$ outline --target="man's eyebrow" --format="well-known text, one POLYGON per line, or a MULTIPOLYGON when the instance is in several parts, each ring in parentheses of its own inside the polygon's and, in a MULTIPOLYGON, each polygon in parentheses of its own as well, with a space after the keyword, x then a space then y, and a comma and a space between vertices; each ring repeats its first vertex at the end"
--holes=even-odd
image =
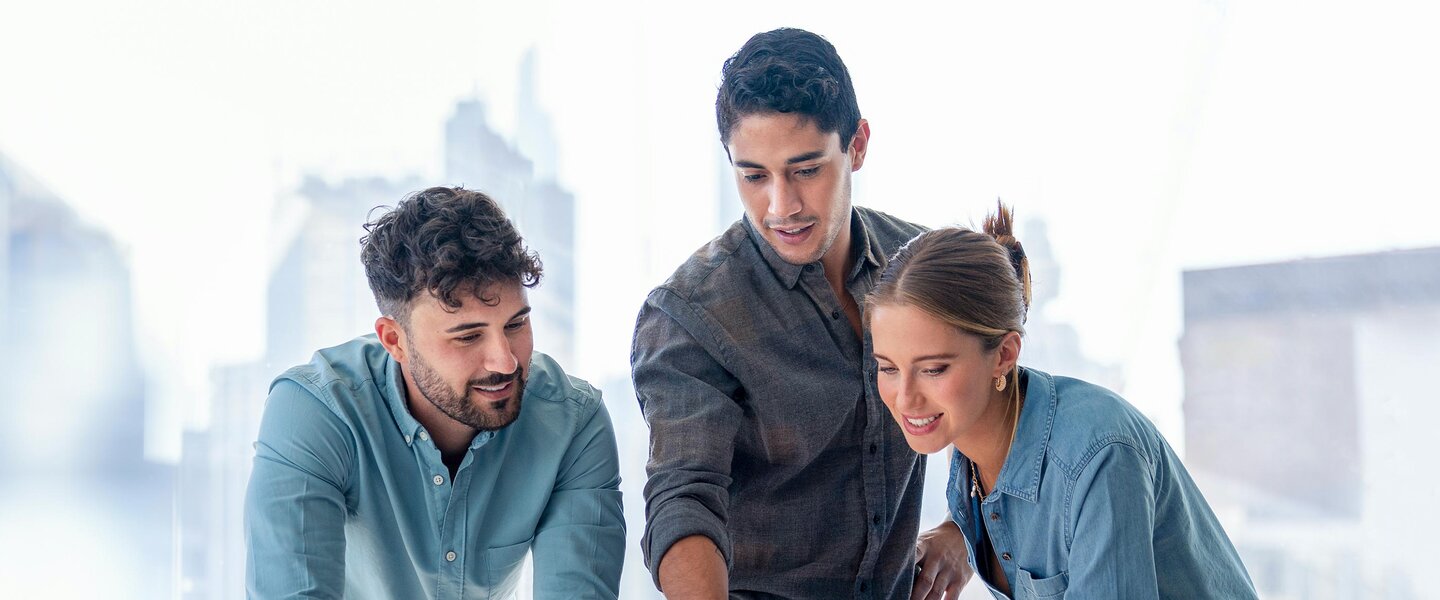
POLYGON ((787 165, 801 163, 811 161, 823 157, 825 153, 823 150, 816 150, 787 159, 787 165))
MULTIPOLYGON (((806 162, 822 158, 825 154, 825 150, 816 150, 792 157, 786 160, 786 164, 789 165, 806 162)), ((739 168, 754 169, 765 169, 762 165, 750 161, 738 160, 733 163, 735 167, 739 168)))
MULTIPOLYGON (((447 333, 454 333, 466 330, 488 326, 489 324, 485 322, 468 322, 454 326, 444 331, 447 333)), ((529 306, 525 306, 514 314, 507 320, 513 320, 519 317, 529 314, 533 308, 529 306)))

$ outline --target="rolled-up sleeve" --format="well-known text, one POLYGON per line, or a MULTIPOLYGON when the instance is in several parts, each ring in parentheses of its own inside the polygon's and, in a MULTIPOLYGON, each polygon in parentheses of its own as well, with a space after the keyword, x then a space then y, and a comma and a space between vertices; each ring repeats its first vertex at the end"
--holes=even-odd
POLYGON ((651 293, 637 319, 631 358, 634 384, 642 411, 650 429, 650 452, 645 489, 646 521, 642 547, 646 563, 658 588, 659 563, 674 542, 693 535, 704 535, 713 541, 729 565, 733 553, 725 524, 736 435, 743 416, 735 397, 740 384, 722 365, 719 347, 700 313, 684 300, 663 287, 651 293))
POLYGON ((246 585, 249 599, 342 598, 345 585, 345 490, 353 457, 353 434, 321 400, 296 382, 282 379, 272 387, 263 415, 255 448, 256 456, 245 499, 244 525, 247 556, 246 585))
POLYGON ((563 458, 560 474, 539 522, 533 547, 535 598, 540 600, 578 598, 612 599, 617 598, 622 565, 624 561, 625 529, 618 470, 618 455, 614 431, 607 411, 597 398, 592 416, 583 420, 563 458))

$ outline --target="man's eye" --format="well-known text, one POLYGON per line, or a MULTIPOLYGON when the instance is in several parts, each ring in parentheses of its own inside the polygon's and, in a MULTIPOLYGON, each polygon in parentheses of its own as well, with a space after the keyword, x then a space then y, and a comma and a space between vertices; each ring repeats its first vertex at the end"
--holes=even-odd
POLYGON ((455 340, 464 343, 468 343, 476 340, 481 336, 478 334, 470 334, 468 335, 462 336, 455 338, 455 340))
POLYGON ((796 173, 798 176, 805 177, 811 177, 817 174, 820 168, 819 166, 803 169, 797 170, 796 173))
POLYGON ((761 180, 766 176, 763 174, 743 174, 743 179, 747 182, 753 183, 761 180))
POLYGON ((506 329, 511 331, 521 329, 528 322, 523 320, 520 321, 509 323, 505 326, 506 329))

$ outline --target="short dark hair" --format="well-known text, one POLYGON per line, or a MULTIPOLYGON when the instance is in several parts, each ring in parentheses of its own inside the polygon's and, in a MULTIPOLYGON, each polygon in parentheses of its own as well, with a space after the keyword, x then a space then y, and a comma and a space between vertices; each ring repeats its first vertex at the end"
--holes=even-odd
POLYGON ((459 309, 463 300, 459 294, 469 293, 486 304, 495 304, 499 297, 482 295, 494 283, 517 282, 527 287, 537 286, 542 276, 542 266, 537 256, 526 248, 518 232, 497 203, 484 193, 462 188, 434 187, 406 196, 394 207, 364 225, 367 235, 361 238, 361 259, 379 310, 407 325, 412 300, 422 292, 431 294, 452 309, 459 309))
POLYGON ((716 107, 717 122, 722 143, 727 147, 733 129, 744 116, 764 112, 795 113, 813 121, 821 132, 838 132, 842 150, 847 148, 859 125, 860 113, 849 73, 832 44, 819 35, 800 29, 782 28, 752 36, 722 67, 722 81, 717 94, 716 107))

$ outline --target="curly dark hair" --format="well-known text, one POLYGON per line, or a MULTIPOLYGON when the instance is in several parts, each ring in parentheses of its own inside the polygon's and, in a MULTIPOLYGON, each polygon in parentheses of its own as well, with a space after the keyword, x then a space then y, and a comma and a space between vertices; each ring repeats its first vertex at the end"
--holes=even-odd
POLYGON ((486 304, 495 305, 499 297, 483 295, 490 285, 499 282, 518 282, 527 287, 537 286, 542 276, 542 264, 536 255, 525 247, 519 233, 496 202, 484 193, 462 188, 434 187, 406 196, 394 207, 364 225, 367 235, 361 238, 361 257, 369 284, 380 311, 407 325, 413 298, 426 291, 452 309, 458 309, 463 301, 461 294, 469 293, 486 304))
POLYGON ((796 113, 812 120, 823 133, 838 132, 842 149, 848 147, 861 117, 850 76, 833 45, 819 35, 800 29, 783 28, 754 35, 722 66, 722 81, 717 94, 716 107, 717 122, 722 142, 727 148, 733 129, 744 116, 764 112, 796 113))

